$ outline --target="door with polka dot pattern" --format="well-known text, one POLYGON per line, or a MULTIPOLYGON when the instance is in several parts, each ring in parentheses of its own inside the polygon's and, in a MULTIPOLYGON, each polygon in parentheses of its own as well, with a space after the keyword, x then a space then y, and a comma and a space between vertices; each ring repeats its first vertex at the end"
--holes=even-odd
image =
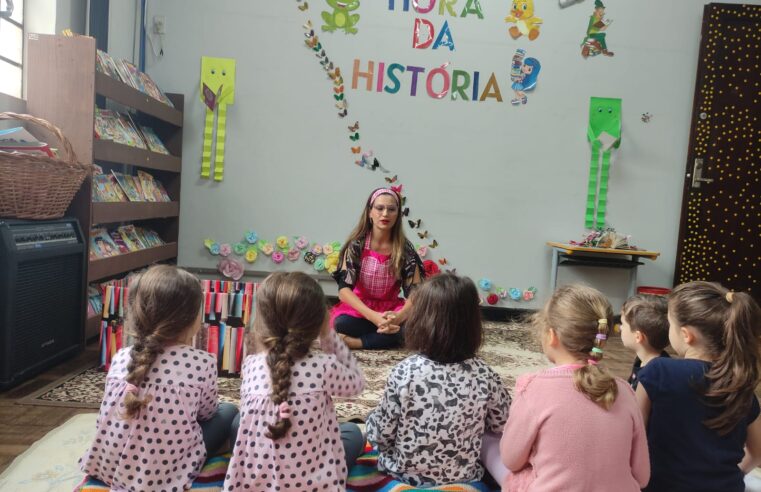
POLYGON ((761 303, 761 114, 761 5, 709 4, 704 7, 702 34, 695 91, 675 274, 675 283, 702 280, 716 281, 733 290, 748 292, 761 303))

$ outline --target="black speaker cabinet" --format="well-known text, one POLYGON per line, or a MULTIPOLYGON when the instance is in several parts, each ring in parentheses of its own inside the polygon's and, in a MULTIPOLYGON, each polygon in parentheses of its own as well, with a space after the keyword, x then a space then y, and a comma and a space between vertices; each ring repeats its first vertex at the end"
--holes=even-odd
POLYGON ((13 386, 79 352, 84 347, 84 297, 86 289, 85 268, 85 243, 77 221, 73 219, 65 219, 46 221, 21 221, 0 219, 0 390, 13 386))

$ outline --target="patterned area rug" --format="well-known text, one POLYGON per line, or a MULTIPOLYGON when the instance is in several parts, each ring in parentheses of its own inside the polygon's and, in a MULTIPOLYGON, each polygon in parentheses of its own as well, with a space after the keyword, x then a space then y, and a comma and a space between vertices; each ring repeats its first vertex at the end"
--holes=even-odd
MULTIPOLYGON (((514 323, 485 322, 485 339, 480 355, 493 369, 499 373, 507 387, 512 389, 516 377, 524 373, 535 371, 548 365, 534 336, 525 325, 514 323)), ((401 350, 390 351, 355 351, 354 354, 362 367, 367 383, 365 391, 356 398, 334 398, 339 420, 364 419, 377 404, 383 392, 388 375, 394 366, 410 354, 401 350)), ((24 399, 23 404, 63 406, 71 407, 98 408, 102 399, 105 380, 105 373, 94 368, 70 375, 24 399)), ((220 400, 239 404, 240 378, 219 377, 220 400)))

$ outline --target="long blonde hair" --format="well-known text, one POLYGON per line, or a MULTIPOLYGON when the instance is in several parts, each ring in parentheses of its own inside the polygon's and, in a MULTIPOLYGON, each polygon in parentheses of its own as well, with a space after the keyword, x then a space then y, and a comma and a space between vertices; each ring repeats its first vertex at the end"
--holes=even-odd
MULTIPOLYGON (((314 279, 301 272, 277 272, 268 276, 258 288, 256 298, 256 317, 253 324, 255 335, 267 350, 266 361, 269 368, 272 388, 271 399, 277 405, 288 402, 291 382, 291 371, 293 364, 308 354, 311 344, 319 335, 327 314, 327 305, 322 289, 314 279)), ((279 414, 275 422, 267 425, 268 430, 266 436, 273 440, 283 437, 292 425, 289 417, 282 418, 279 414)))
POLYGON ((402 200, 400 194, 393 190, 388 188, 379 188, 372 191, 368 197, 357 224, 347 239, 340 252, 341 259, 343 258, 348 247, 356 240, 364 241, 372 231, 373 225, 369 215, 374 202, 371 201, 374 194, 379 190, 383 190, 383 194, 387 194, 394 197, 399 208, 397 215, 396 221, 392 228, 391 233, 392 244, 391 263, 397 278, 401 278, 402 271, 405 259, 405 249, 406 239, 403 228, 403 218, 401 206, 402 200))
POLYGON ((618 388, 614 376, 597 364, 603 358, 603 347, 608 335, 613 315, 611 305, 605 296, 595 289, 581 285, 568 285, 557 289, 541 311, 533 315, 533 324, 544 334, 551 328, 556 334, 560 343, 568 352, 587 363, 574 371, 574 382, 576 389, 605 410, 609 410, 618 396, 618 388))
MULTIPOLYGON (((185 336, 199 315, 203 297, 200 282, 195 276, 186 271, 170 265, 157 265, 151 267, 135 280, 129 292, 128 308, 125 322, 128 332, 137 338, 130 352, 131 359, 128 364, 126 382, 139 387, 163 347, 180 340, 185 336)), ((131 392, 126 392, 124 398, 124 419, 132 419, 152 400, 151 395, 146 395, 142 398, 131 392)))
POLYGON ((718 415, 705 421, 706 427, 715 430, 721 435, 729 433, 749 412, 755 388, 759 382, 759 337, 761 333, 761 309, 749 294, 742 292, 732 292, 717 283, 697 281, 677 286, 669 296, 669 313, 678 326, 690 326, 701 333, 704 345, 713 362, 706 374, 707 386, 701 389, 708 404, 722 409, 718 415))

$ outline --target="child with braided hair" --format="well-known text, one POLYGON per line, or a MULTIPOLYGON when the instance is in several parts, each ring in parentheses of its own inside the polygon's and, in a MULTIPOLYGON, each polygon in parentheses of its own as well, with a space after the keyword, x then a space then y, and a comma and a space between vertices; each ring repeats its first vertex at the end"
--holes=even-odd
POLYGON ((626 382, 613 376, 600 364, 612 319, 612 309, 607 299, 596 289, 580 285, 570 285, 557 289, 543 309, 534 315, 533 324, 540 331, 543 351, 555 367, 518 378, 508 419, 501 441, 501 455, 504 464, 511 472, 503 482, 503 491, 546 490, 576 490, 588 492, 637 492, 648 483, 650 472, 648 449, 643 421, 632 389, 626 382))
POLYGON ((760 381, 759 364, 759 338, 761 334, 761 309, 748 293, 730 291, 717 283, 698 281, 679 285, 668 297, 669 341, 679 358, 656 358, 641 369, 636 396, 646 421, 653 475, 646 491, 712 491, 741 492, 745 490, 744 475, 761 463, 761 410, 754 392, 760 381))
POLYGON ((238 412, 233 404, 218 402, 216 361, 210 353, 190 347, 191 340, 201 325, 202 290, 198 279, 186 271, 167 265, 158 265, 150 268, 133 282, 129 293, 126 327, 136 340, 133 346, 122 349, 114 356, 106 381, 105 394, 97 420, 97 433, 94 441, 80 461, 81 469, 91 477, 96 477, 110 486, 111 490, 181 490, 189 488, 203 465, 208 454, 215 452, 229 439, 231 423, 238 412))
POLYGON ((314 490, 344 490, 348 463, 352 463, 361 453, 364 441, 358 427, 350 423, 339 425, 331 396, 349 397, 360 393, 364 387, 363 375, 350 350, 330 328, 326 300, 318 283, 306 274, 299 272, 276 272, 267 277, 257 291, 253 336, 248 339, 250 353, 259 352, 246 358, 243 365, 241 391, 241 413, 235 446, 223 487, 225 491, 251 490, 255 491, 290 490, 307 492, 314 490), (319 337, 323 353, 309 352, 313 342, 319 337))

